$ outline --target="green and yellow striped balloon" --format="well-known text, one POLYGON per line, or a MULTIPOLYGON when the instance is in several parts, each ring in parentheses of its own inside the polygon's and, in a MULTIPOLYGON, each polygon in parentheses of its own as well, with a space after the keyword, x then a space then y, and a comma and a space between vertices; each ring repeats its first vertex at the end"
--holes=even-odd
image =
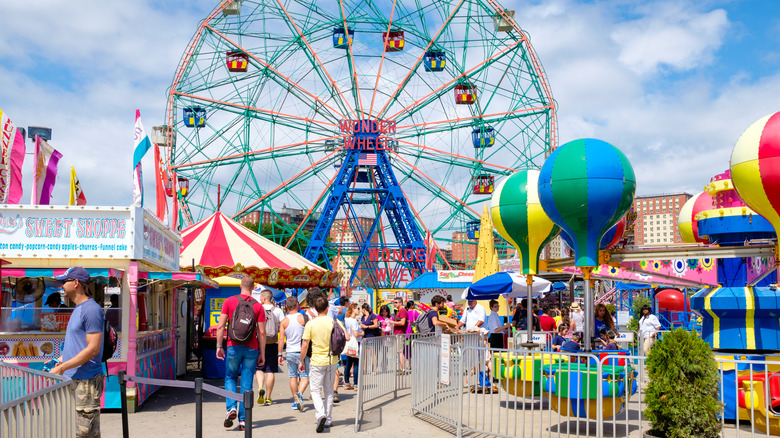
POLYGON ((540 252, 560 231, 559 227, 553 223, 544 211, 539 200, 537 187, 539 174, 539 170, 521 170, 505 179, 499 184, 493 195, 491 202, 491 216, 498 233, 512 244, 517 250, 523 274, 536 274, 540 252))

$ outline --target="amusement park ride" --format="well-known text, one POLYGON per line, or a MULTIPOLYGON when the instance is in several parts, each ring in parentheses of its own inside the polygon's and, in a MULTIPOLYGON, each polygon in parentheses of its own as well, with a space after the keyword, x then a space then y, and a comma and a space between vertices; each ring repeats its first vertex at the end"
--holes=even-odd
MULTIPOLYGON (((650 282, 700 288, 689 304, 702 318, 702 336, 719 354, 752 356, 780 350, 780 301, 776 290, 778 253, 776 233, 780 226, 780 114, 770 115, 749 128, 735 147, 730 170, 717 176, 681 209, 679 224, 686 245, 648 248, 615 247, 629 224, 636 183, 630 163, 619 149, 598 139, 580 139, 557 148, 555 105, 542 68, 524 32, 514 21, 514 12, 503 9, 494 0, 420 1, 267 2, 258 0, 225 0, 202 22, 184 54, 170 89, 164 137, 169 196, 173 196, 178 226, 186 227, 217 210, 234 211, 236 221, 258 211, 263 222, 283 223, 277 238, 307 240, 306 258, 328 268, 351 272, 346 286, 393 287, 400 283, 389 267, 408 271, 412 278, 431 267, 431 255, 447 263, 429 239, 446 244, 456 232, 478 239, 480 211, 492 195, 491 216, 501 236, 517 250, 521 271, 529 278, 538 271, 561 270, 584 277, 586 303, 594 303, 592 282, 624 270, 650 282), (540 250, 562 229, 575 257, 539 262, 540 250), (299 223, 284 223, 283 207, 305 212, 299 223)), ((735 419, 767 397, 780 412, 780 365, 767 356, 768 365, 758 373, 735 366, 727 386, 741 394, 740 406, 726 406, 725 417, 735 419)), ((762 426, 780 435, 780 421, 765 411, 762 426)), ((623 393, 631 386, 631 376, 623 369, 623 393)), ((590 336, 585 336, 585 350, 590 351, 590 336)))
MULTIPOLYGON (((556 145, 555 105, 542 68, 524 31, 513 21, 514 12, 502 9, 494 0, 424 1, 265 2, 257 0, 226 0, 203 21, 184 54, 170 88, 166 126, 168 178, 189 180, 188 194, 174 196, 183 229, 217 210, 234 211, 237 221, 256 211, 264 222, 284 221, 283 207, 305 212, 300 223, 285 223, 272 239, 277 241, 296 236, 310 242, 305 255, 324 266, 352 273, 348 285, 393 286, 400 282, 386 272, 404 270, 410 280, 426 268, 417 257, 391 261, 370 256, 380 250, 416 253, 427 246, 423 239, 430 233, 438 248, 445 248, 457 232, 474 238, 471 229, 499 179, 523 168, 537 168, 556 145)), ((439 250, 431 252, 442 265, 447 263, 439 250)))

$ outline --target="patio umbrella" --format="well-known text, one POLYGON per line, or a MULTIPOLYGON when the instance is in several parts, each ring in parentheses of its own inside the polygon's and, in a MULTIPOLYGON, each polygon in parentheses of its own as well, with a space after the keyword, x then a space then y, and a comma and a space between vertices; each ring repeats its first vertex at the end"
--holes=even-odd
POLYGON ((274 301, 279 302, 286 300, 287 296, 284 290, 278 289, 261 284, 259 287, 255 288, 252 292, 253 297, 257 296, 259 302, 259 294, 264 291, 267 290, 271 292, 273 296, 274 301))
MULTIPOLYGON (((461 298, 469 300, 484 300, 495 299, 502 295, 509 298, 527 297, 528 286, 526 275, 521 274, 514 272, 498 272, 482 279, 476 282, 464 290, 461 298)), ((540 277, 533 277, 533 282, 531 286, 532 296, 539 297, 551 291, 551 282, 540 277)))

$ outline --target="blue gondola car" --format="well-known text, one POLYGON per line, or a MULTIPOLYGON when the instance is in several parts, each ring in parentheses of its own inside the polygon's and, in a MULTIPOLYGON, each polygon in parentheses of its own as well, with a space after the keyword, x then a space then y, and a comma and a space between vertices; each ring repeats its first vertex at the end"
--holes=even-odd
POLYGON ((425 53, 423 62, 424 66, 426 72, 439 72, 445 70, 446 58, 446 52, 439 50, 430 50, 425 53))
POLYGON ((195 127, 199 128, 205 126, 206 116, 206 109, 199 107, 193 107, 189 108, 184 108, 183 113, 183 119, 185 126, 190 127, 195 127))
POLYGON ((481 222, 479 221, 471 221, 466 224, 467 235, 469 239, 479 239, 481 222))
POLYGON ((486 127, 482 128, 477 128, 472 131, 472 138, 473 144, 475 148, 479 148, 490 147, 494 145, 495 141, 495 129, 491 127, 486 127))
POLYGON ((348 29, 346 33, 343 27, 337 27, 333 29, 332 39, 333 43, 333 47, 338 48, 348 48, 352 42, 354 38, 354 30, 348 29), (348 39, 344 36, 348 34, 348 39))

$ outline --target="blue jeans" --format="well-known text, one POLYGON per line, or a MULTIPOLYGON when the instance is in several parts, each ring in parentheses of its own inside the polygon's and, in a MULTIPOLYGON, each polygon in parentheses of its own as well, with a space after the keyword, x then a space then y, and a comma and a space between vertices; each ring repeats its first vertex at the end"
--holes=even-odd
MULTIPOLYGON (((233 392, 241 392, 253 389, 253 380, 257 359, 259 354, 258 350, 238 345, 240 346, 229 346, 226 351, 226 363, 225 390, 233 392), (237 380, 240 376, 240 380, 237 387, 237 380), (237 389, 240 385, 240 391, 237 389)), ((226 408, 228 411, 235 408, 238 403, 238 420, 243 422, 245 416, 243 398, 239 401, 228 398, 226 401, 226 408)))

